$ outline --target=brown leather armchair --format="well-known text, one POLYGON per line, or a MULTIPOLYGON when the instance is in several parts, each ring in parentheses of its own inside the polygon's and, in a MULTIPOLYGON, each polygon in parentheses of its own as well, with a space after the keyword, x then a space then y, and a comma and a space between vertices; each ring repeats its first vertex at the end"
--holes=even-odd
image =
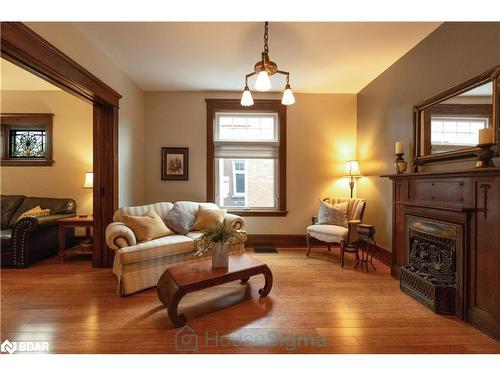
MULTIPOLYGON (((18 195, 1 195, 1 267, 12 266, 22 268, 28 266, 38 259, 57 254, 59 246, 58 241, 58 219, 75 216, 76 210, 76 202, 72 199, 29 197, 18 195), (38 217, 34 216, 26 217, 18 221, 19 215, 39 205, 44 209, 50 209, 50 215, 38 217)), ((66 235, 67 246, 74 240, 74 231, 69 231, 66 235)))

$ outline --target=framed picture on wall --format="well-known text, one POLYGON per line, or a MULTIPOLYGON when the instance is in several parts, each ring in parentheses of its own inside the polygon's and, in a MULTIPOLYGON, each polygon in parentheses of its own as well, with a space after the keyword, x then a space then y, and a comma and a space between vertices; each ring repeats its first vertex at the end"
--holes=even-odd
POLYGON ((162 147, 161 164, 161 180, 188 180, 188 169, 189 165, 188 156, 188 147, 162 147))

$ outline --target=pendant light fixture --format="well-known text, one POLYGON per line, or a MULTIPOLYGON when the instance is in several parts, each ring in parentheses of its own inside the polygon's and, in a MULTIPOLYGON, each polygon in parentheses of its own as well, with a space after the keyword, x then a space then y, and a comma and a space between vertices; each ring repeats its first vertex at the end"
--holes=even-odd
POLYGON ((279 70, 276 63, 275 63, 269 59, 268 38, 268 22, 265 22, 264 43, 264 48, 261 60, 255 64, 253 72, 246 75, 245 78, 245 85, 240 102, 242 106, 252 106, 254 103, 248 84, 248 78, 257 75, 257 79, 255 85, 255 90, 263 92, 271 90, 271 83, 269 77, 277 73, 286 76, 286 82, 281 103, 284 105, 290 105, 295 103, 295 99, 290 85, 289 72, 279 70))

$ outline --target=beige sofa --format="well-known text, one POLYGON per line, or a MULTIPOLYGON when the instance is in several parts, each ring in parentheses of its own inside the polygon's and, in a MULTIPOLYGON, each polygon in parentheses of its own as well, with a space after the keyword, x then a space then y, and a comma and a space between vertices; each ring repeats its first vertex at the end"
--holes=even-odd
MULTIPOLYGON (((113 222, 109 224, 106 230, 106 241, 109 247, 115 251, 113 271, 118 280, 117 294, 123 296, 156 286, 161 275, 167 268, 182 262, 195 261, 194 252, 194 241, 201 236, 203 232, 190 232, 185 235, 171 235, 142 243, 138 243, 132 230, 123 224, 122 215, 126 214, 140 216, 144 215, 149 208, 153 208, 163 219, 175 205, 196 215, 199 205, 209 208, 219 208, 214 203, 200 203, 185 201, 173 202, 161 202, 149 205, 119 208, 113 216, 113 222)), ((241 217, 227 213, 224 221, 230 223, 236 230, 244 230, 245 223, 241 217)), ((233 245, 230 250, 231 253, 244 253, 244 242, 237 245, 233 245)), ((208 252, 205 256, 211 256, 208 252)))

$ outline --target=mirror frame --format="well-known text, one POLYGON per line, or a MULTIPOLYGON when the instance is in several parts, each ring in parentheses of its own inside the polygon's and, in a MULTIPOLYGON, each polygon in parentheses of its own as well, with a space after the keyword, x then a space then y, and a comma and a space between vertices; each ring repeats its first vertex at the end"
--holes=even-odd
POLYGON ((423 124, 421 123, 422 111, 434 105, 449 99, 452 97, 489 82, 492 82, 493 89, 492 96, 493 107, 492 124, 494 128, 494 141, 495 145, 493 149, 495 156, 499 156, 500 143, 500 65, 499 65, 475 77, 417 104, 413 108, 413 142, 414 146, 413 155, 414 162, 413 167, 413 172, 418 172, 418 167, 427 164, 438 162, 474 158, 479 149, 478 147, 467 147, 462 149, 427 155, 422 155, 421 135, 423 124))

